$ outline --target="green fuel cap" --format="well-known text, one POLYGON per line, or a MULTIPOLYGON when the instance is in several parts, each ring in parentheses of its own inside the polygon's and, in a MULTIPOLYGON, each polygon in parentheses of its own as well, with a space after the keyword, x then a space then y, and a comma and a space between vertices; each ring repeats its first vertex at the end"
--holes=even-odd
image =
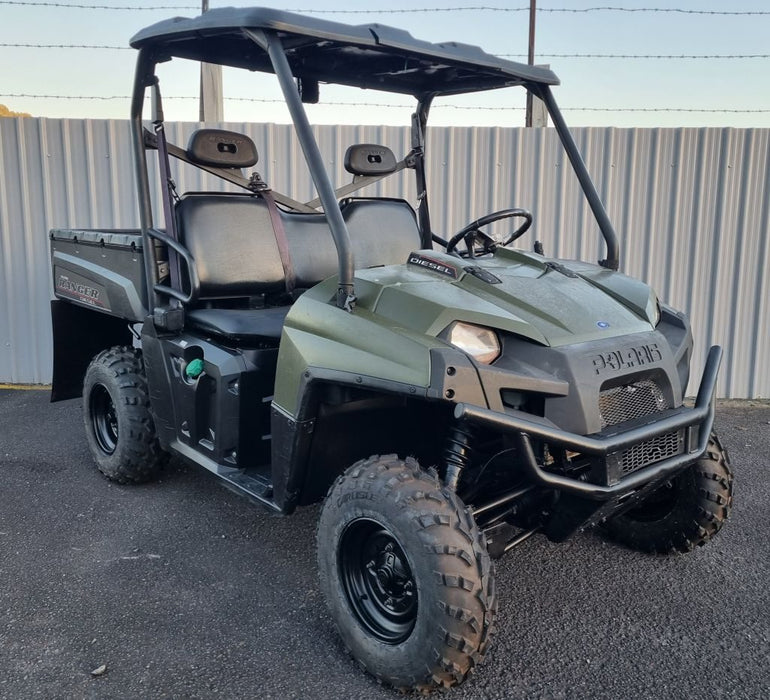
POLYGON ((185 373, 188 378, 195 379, 203 373, 204 367, 203 361, 200 359, 194 359, 186 365, 185 373))

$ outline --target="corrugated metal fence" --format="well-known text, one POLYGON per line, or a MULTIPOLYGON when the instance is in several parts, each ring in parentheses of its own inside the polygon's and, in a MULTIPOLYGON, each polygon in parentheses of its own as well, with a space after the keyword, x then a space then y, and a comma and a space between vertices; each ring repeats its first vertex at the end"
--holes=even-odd
MULTIPOLYGON (((718 390, 722 397, 770 397, 770 283, 765 273, 770 267, 770 200, 770 129, 574 129, 575 138, 618 232, 622 249, 621 270, 652 283, 663 300, 691 314, 696 341, 693 375, 699 376, 707 346, 719 342, 727 351, 718 390)), ((39 119, 0 119, 0 382, 43 383, 50 381, 52 353, 48 306, 52 293, 48 264, 47 230, 53 227, 129 228, 138 226, 127 121, 82 121, 39 119)), ((540 239, 549 255, 596 260, 602 251, 600 235, 553 129, 432 128, 428 140, 430 192, 434 230, 445 235, 484 213, 514 205, 531 209, 536 223, 528 241, 540 239)), ((299 147, 288 125, 230 124, 225 127, 251 135, 260 151, 259 171, 275 189, 302 201, 315 196, 299 147)), ((401 155, 409 149, 409 132, 399 127, 315 127, 319 144, 337 184, 350 180, 341 165, 346 147, 354 143, 384 143, 401 155)), ((176 175, 179 191, 223 188, 222 182, 186 167, 176 175)), ((414 195, 407 172, 371 187, 372 192, 385 196, 414 195)), ((169 124, 169 140, 183 146, 196 124, 169 124)))

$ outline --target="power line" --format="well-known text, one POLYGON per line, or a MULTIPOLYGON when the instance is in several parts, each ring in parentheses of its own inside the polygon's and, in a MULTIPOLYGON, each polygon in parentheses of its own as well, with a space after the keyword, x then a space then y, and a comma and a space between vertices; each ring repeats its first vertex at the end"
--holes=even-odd
MULTIPOLYGON (((763 16, 770 15, 770 10, 705 10, 682 8, 650 7, 633 8, 614 6, 596 6, 584 8, 537 8, 538 13, 562 13, 583 14, 601 12, 636 13, 652 13, 719 16, 763 16)), ((360 14, 364 15, 377 14, 440 13, 478 11, 509 13, 521 13, 530 11, 528 6, 516 7, 501 7, 482 5, 470 5, 468 6, 421 8, 339 9, 296 8, 286 11, 311 14, 360 14)), ((25 0, 0 0, 0 5, 51 7, 77 9, 91 9, 133 11, 179 10, 200 10, 199 6, 192 5, 125 6, 53 2, 45 1, 40 2, 25 0)))
POLYGON ((616 108, 590 107, 565 107, 563 111, 603 112, 661 112, 684 113, 732 113, 739 114, 762 113, 770 113, 770 109, 730 109, 702 108, 616 108))
MULTIPOLYGON (((574 107, 563 107, 563 111, 616 112, 664 112, 687 113, 735 113, 739 114, 760 113, 770 113, 770 108, 764 109, 677 108, 667 107, 658 108, 642 107, 615 108, 610 107, 572 106, 574 107)), ((126 95, 51 95, 10 93, 0 95, 5 98, 55 99, 68 100, 96 100, 103 101, 132 99, 126 95)), ((522 111, 525 107, 495 106, 468 106, 452 104, 435 104, 432 109, 447 108, 474 111, 522 111)), ((388 103, 340 102, 326 102, 321 106, 360 107, 392 108, 403 109, 411 108, 407 106, 388 103)), ((284 104, 284 99, 234 97, 224 97, 228 101, 259 103, 273 103, 284 104)), ((163 97, 167 100, 198 100, 200 96, 178 96, 172 95, 163 97)))
POLYGON ((25 0, 0 0, 0 5, 30 6, 41 7, 50 7, 76 9, 126 10, 127 11, 144 11, 167 10, 200 10, 200 6, 187 5, 189 6, 177 5, 163 5, 151 7, 133 6, 119 6, 105 5, 64 3, 43 1, 44 2, 32 2, 25 0))
MULTIPOLYGON (((27 94, 19 93, 15 94, 10 93, 6 94, 0 94, 0 97, 9 98, 49 99, 87 100, 126 100, 131 99, 129 96, 121 95, 101 96, 95 95, 82 95, 78 96, 58 95, 27 94)), ((164 99, 175 99, 170 97, 164 96, 164 99)))
MULTIPOLYGON (((715 60, 757 59, 770 59, 770 54, 602 54, 580 53, 554 53, 542 52, 537 55, 542 58, 569 58, 592 59, 682 59, 715 60)), ((110 45, 59 44, 14 43, 0 43, 0 48, 64 49, 117 50, 132 50, 130 46, 110 45)), ((495 55, 502 58, 525 58, 527 54, 518 54, 504 53, 495 55)))
MULTIPOLYGON (((592 54, 574 53, 570 54, 552 53, 543 52, 538 54, 538 58, 574 58, 597 59, 696 59, 703 60, 707 59, 722 60, 745 59, 765 59, 770 58, 770 54, 592 54)), ((494 54, 502 58, 523 58, 527 56, 526 54, 494 54)))
MULTIPOLYGON (((770 11, 742 10, 727 11, 717 10, 697 10, 682 8, 660 8, 654 7, 632 8, 613 6, 598 6, 585 8, 536 8, 537 13, 583 13, 606 12, 637 13, 676 13, 681 14, 735 16, 770 15, 770 11)), ((389 8, 360 10, 356 9, 341 9, 335 10, 306 8, 286 10, 299 13, 320 14, 400 14, 415 13, 479 11, 510 13, 518 13, 529 12, 529 5, 515 8, 478 5, 437 8, 415 8, 401 9, 389 8)))
POLYGON ((63 44, 43 44, 21 43, 0 43, 0 47, 24 48, 47 49, 97 49, 120 50, 132 50, 130 46, 103 45, 85 45, 63 44))
POLYGON ((742 10, 702 10, 682 8, 648 7, 635 8, 612 6, 595 6, 597 7, 579 8, 537 8, 537 12, 552 13, 587 13, 607 11, 611 12, 632 13, 668 13, 694 15, 744 16, 757 15, 770 15, 770 11, 742 10))

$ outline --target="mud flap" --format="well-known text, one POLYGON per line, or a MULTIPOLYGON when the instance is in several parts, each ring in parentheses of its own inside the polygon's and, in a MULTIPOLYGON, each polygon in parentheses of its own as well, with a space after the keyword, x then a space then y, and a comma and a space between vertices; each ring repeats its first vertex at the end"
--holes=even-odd
POLYGON ((53 402, 82 397, 83 381, 86 370, 91 361, 99 352, 112 346, 132 344, 132 335, 126 320, 57 300, 51 300, 51 312, 53 336, 53 374, 51 398, 53 402))
POLYGON ((285 515, 294 511, 299 502, 300 494, 305 478, 315 420, 297 421, 273 405, 271 414, 272 436, 272 475, 275 502, 285 515))

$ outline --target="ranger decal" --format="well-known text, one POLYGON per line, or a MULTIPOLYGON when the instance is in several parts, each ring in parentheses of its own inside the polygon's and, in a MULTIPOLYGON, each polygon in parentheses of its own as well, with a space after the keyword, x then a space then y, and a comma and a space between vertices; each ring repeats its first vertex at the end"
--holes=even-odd
POLYGON ((57 281, 57 289, 62 294, 76 299, 85 304, 95 306, 104 307, 104 303, 100 299, 101 293, 99 290, 82 283, 72 281, 65 275, 60 275, 57 281))

